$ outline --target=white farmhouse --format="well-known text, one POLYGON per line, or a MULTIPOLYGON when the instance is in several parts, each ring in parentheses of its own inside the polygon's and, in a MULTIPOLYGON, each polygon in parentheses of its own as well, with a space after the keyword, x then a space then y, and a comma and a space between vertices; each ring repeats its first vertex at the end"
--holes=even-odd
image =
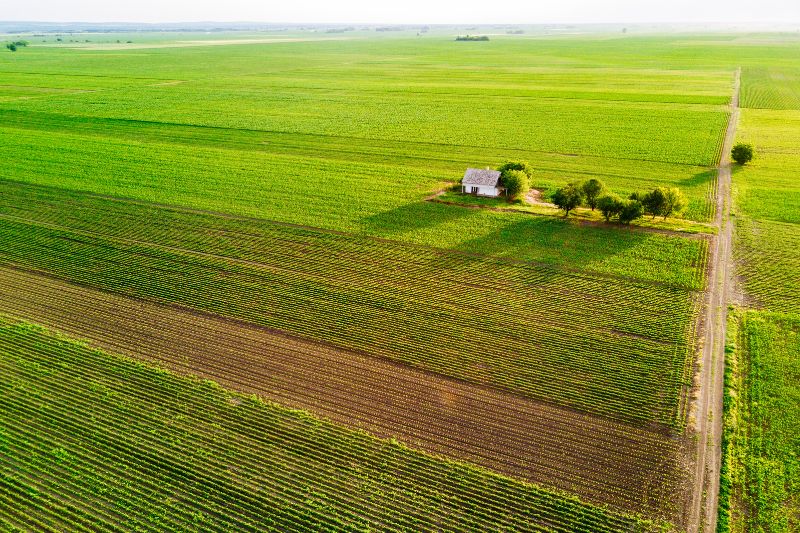
POLYGON ((462 180, 462 192, 481 196, 496 197, 501 195, 505 189, 499 185, 501 172, 488 169, 482 169, 468 168, 462 180))

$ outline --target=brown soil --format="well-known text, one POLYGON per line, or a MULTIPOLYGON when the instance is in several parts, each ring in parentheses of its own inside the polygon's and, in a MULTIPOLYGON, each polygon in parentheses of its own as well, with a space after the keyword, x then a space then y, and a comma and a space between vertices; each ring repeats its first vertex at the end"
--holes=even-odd
POLYGON ((575 493, 589 502, 602 503, 648 516, 680 521, 681 510, 664 508, 680 500, 678 495, 686 478, 680 471, 680 444, 674 437, 540 403, 498 391, 459 382, 399 365, 242 323, 173 306, 116 295, 72 284, 46 275, 8 267, 0 267, 0 312, 37 322, 107 350, 156 362, 178 372, 202 376, 246 393, 254 393, 288 406, 305 409, 333 421, 359 427, 382 437, 392 437, 426 451, 466 460, 527 481, 575 493))

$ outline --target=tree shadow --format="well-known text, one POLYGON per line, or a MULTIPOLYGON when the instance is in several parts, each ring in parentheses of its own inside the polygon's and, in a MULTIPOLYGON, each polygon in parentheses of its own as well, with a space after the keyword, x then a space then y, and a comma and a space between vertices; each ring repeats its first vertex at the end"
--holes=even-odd
POLYGON ((438 226, 448 226, 455 222, 469 217, 474 214, 475 209, 424 201, 419 201, 402 205, 390 210, 366 217, 361 220, 362 230, 369 235, 390 237, 403 235, 416 231, 423 231, 438 226))

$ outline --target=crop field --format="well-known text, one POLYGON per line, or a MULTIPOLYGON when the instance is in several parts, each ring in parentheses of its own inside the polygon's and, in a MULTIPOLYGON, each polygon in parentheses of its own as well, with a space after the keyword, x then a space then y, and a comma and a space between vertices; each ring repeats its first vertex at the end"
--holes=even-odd
POLYGON ((726 445, 723 510, 724 526, 735 532, 766 531, 777 533, 796 531, 800 528, 800 460, 797 453, 800 448, 800 419, 797 415, 800 398, 798 387, 800 380, 800 316, 751 311, 736 317, 731 339, 726 400, 726 445))
POLYGON ((357 427, 384 438, 395 438, 418 449, 467 461, 514 477, 578 495, 582 500, 629 510, 647 516, 673 516, 679 512, 681 493, 686 476, 679 467, 682 454, 680 442, 656 432, 529 400, 519 396, 478 387, 395 364, 210 315, 201 315, 191 310, 132 299, 18 269, 2 268, 0 272, 0 312, 43 324, 106 350, 158 363, 183 374, 202 376, 239 391, 272 399, 288 407, 306 409, 335 422, 357 427))
POLYGON ((736 192, 737 238, 736 256, 742 288, 755 305, 775 311, 800 312, 800 287, 797 282, 800 271, 800 260, 797 253, 797 244, 800 239, 800 184, 796 178, 796 170, 800 164, 800 153, 797 149, 800 138, 800 111, 743 109, 739 137, 741 141, 753 144, 757 155, 752 163, 738 170, 734 177, 736 192))
MULTIPOLYGON (((654 185, 680 185, 690 200, 689 218, 709 220, 714 180, 708 168, 717 162, 733 77, 731 68, 680 69, 632 68, 633 58, 602 57, 576 68, 563 66, 565 54, 573 64, 581 54, 567 42, 534 47, 508 39, 488 53, 460 56, 451 41, 390 40, 303 42, 264 45, 166 49, 114 53, 30 48, 26 61, 0 66, 13 72, 9 86, 61 91, 43 98, 13 98, 0 103, 5 125, 2 160, 19 161, 15 174, 35 183, 64 185, 103 193, 209 209, 219 209, 248 215, 340 229, 377 233, 368 220, 423 198, 443 185, 458 180, 467 166, 497 165, 510 157, 541 161, 534 185, 548 190, 568 180, 601 177, 623 194, 654 185), (334 208, 319 203, 333 194, 343 195, 334 208), (119 85, 104 87, 97 82, 99 72, 119 85), (232 183, 247 188, 249 195, 231 195, 232 183), (187 189, 188 178, 204 180, 203 186, 187 189), (299 53, 304 59, 302 69, 295 62, 299 53)), ((496 229, 502 223, 475 212, 467 216, 496 229)), ((396 221, 403 233, 416 233, 415 218, 396 221)))
POLYGON ((311 531, 430 530, 442 528, 458 531, 654 531, 658 528, 463 464, 445 461, 313 418, 309 415, 223 390, 212 382, 180 377, 127 359, 113 357, 26 324, 3 319, 0 323, 0 403, 0 444, 2 520, 4 527, 45 531, 86 531, 121 528, 144 531, 257 531, 269 526, 311 531))
MULTIPOLYGON (((704 346, 718 271, 721 206, 732 206, 736 221, 736 273, 746 304, 797 313, 800 188, 794 179, 800 123, 795 100, 797 43, 756 36, 497 36, 489 42, 461 43, 439 28, 429 34, 314 33, 102 34, 67 43, 35 37, 26 49, 0 56, 0 472, 0 507, 0 529, 253 531, 267 529, 378 531, 681 531, 697 529, 707 462, 696 455, 706 434, 704 346), (508 160, 528 160, 534 169, 531 185, 546 194, 568 182, 598 177, 620 196, 661 186, 679 187, 689 201, 685 216, 698 233, 679 232, 677 226, 630 227, 432 202, 459 180, 467 167, 495 166, 508 160), (734 204, 727 195, 723 147, 741 66, 739 139, 756 144, 757 160, 733 174, 734 204)), ((762 331, 754 314, 743 339, 767 338, 769 349, 749 344, 737 377, 755 392, 768 377, 752 362, 772 352, 789 359, 795 323, 773 314, 762 331)), ((789 442, 769 451, 747 430, 727 450, 752 462, 729 463, 733 478, 756 475, 757 454, 785 461, 789 442)), ((731 510, 754 504, 753 496, 732 490, 731 510)), ((745 397, 740 411, 775 418, 745 397)))
POLYGON ((755 109, 800 110, 800 69, 796 68, 774 67, 750 68, 744 72, 744 83, 742 89, 742 107, 755 109))
POLYGON ((800 346, 798 342, 800 303, 800 254, 800 186, 796 178, 800 155, 797 148, 800 137, 800 119, 797 70, 782 64, 749 71, 750 81, 744 84, 744 103, 739 134, 740 140, 753 144, 756 154, 753 162, 738 170, 734 176, 736 220, 736 269, 745 306, 761 310, 738 310, 730 321, 728 364, 726 374, 724 460, 720 498, 720 531, 744 532, 751 531, 790 532, 800 528, 800 484, 800 467, 798 463, 800 406, 800 346))
POLYGON ((265 222, 257 223, 167 210, 76 195, 74 204, 43 191, 39 206, 32 191, 24 194, 29 200, 22 213, 9 194, 0 225, 0 257, 4 263, 42 270, 103 289, 175 303, 322 341, 479 384, 488 384, 528 396, 631 422, 655 422, 680 428, 683 423, 686 391, 692 367, 692 334, 700 296, 691 288, 702 282, 702 256, 687 255, 687 266, 694 270, 682 284, 640 283, 614 277, 390 243, 265 222), (614 354, 614 364, 597 366, 594 359, 596 353, 614 354), (565 342, 564 329, 571 329, 570 342, 565 342))

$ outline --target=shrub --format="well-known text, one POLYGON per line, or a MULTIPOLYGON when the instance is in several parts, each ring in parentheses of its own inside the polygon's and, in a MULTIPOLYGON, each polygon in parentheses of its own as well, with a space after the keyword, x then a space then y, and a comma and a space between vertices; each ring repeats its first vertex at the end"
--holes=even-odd
POLYGON ((508 170, 502 174, 502 183, 506 190, 507 197, 510 199, 515 199, 524 194, 529 190, 529 182, 527 174, 520 170, 508 170))
POLYGON ((664 201, 661 213, 665 220, 669 216, 673 214, 678 215, 682 213, 686 207, 688 203, 683 194, 679 189, 674 187, 664 189, 664 201))
POLYGON ((583 192, 581 187, 575 183, 571 183, 561 188, 553 194, 552 199, 553 203, 560 209, 565 210, 565 216, 568 216, 570 211, 582 204, 583 200, 583 192))
POLYGON ((528 161, 516 160, 518 161, 508 161, 496 169, 504 175, 508 171, 512 170, 521 171, 525 173, 528 178, 531 178, 533 174, 533 168, 528 161))
POLYGON ((643 216, 644 212, 644 208, 641 202, 637 200, 628 200, 627 202, 623 202, 622 208, 619 214, 619 221, 623 224, 629 224, 633 221, 643 216))
POLYGON ((749 162, 753 159, 754 151, 752 145, 743 143, 737 143, 733 148, 731 152, 732 159, 739 165, 744 165, 749 162))

